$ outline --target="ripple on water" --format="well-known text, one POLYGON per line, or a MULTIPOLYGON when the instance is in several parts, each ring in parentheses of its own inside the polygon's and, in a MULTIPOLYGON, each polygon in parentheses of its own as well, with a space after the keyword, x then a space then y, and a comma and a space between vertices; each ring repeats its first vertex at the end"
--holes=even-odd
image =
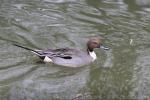
POLYGON ((150 72, 149 74, 150 66, 150 49, 143 49, 145 50, 141 49, 143 50, 138 50, 138 53, 139 55, 136 61, 136 64, 133 66, 135 66, 134 70, 135 69, 133 74, 134 76, 133 75, 134 79, 133 77, 134 84, 135 84, 132 92, 131 93, 131 97, 132 95, 134 99, 135 98, 139 100, 143 100, 148 99, 150 98, 149 93, 150 95, 150 86, 149 88, 150 84, 149 82, 150 78, 150 72))
MULTIPOLYGON (((31 77, 29 78, 24 79, 23 81, 19 82, 11 87, 10 92, 10 96, 11 100, 21 99, 25 98, 30 99, 34 99, 35 97, 41 99, 39 100, 60 99, 70 99, 74 98, 79 90, 85 85, 87 77, 88 77, 88 69, 81 72, 78 72, 72 75, 60 77, 54 77, 48 76, 50 77, 46 78, 47 77, 46 73, 50 75, 50 72, 52 76, 58 72, 63 75, 63 72, 60 71, 60 69, 54 70, 57 72, 47 71, 49 70, 53 70, 55 68, 49 69, 51 68, 47 68, 47 70, 44 68, 43 67, 40 71, 39 69, 35 71, 37 73, 32 73, 31 77), (45 76, 46 74, 46 77, 41 77, 41 73, 42 74, 45 76)), ((67 70, 66 68, 65 70, 67 70)))

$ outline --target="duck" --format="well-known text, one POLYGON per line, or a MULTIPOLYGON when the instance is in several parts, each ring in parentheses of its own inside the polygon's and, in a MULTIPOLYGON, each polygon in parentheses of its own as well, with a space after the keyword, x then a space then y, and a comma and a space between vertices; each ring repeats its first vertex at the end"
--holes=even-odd
POLYGON ((66 48, 48 49, 40 50, 28 48, 28 47, 16 44, 13 44, 13 45, 30 51, 38 56, 43 62, 57 64, 55 65, 70 67, 79 67, 87 65, 93 62, 97 59, 97 56, 94 50, 94 49, 99 48, 101 48, 105 50, 109 50, 109 48, 103 45, 102 46, 102 42, 100 38, 98 37, 91 37, 87 42, 87 49, 88 50, 84 51, 78 49, 70 48, 66 47, 66 48))

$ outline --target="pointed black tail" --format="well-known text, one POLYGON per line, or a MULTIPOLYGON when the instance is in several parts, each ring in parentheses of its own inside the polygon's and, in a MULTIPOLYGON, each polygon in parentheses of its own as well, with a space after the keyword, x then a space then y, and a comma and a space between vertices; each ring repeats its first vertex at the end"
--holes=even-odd
POLYGON ((40 56, 41 55, 38 51, 31 49, 27 47, 16 44, 12 44, 15 46, 28 50, 40 56))

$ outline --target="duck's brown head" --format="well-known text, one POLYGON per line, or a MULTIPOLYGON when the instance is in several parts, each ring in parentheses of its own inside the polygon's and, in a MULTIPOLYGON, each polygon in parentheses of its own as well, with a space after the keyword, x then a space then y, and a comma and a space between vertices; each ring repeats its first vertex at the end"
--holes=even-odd
POLYGON ((87 47, 88 51, 92 52, 94 49, 95 48, 103 48, 104 50, 108 50, 109 48, 108 47, 104 47, 102 44, 101 38, 99 37, 91 37, 87 43, 87 47))

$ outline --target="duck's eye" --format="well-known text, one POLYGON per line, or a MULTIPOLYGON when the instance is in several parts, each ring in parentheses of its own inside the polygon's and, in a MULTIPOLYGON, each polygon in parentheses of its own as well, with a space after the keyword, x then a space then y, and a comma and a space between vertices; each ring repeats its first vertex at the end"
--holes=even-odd
POLYGON ((93 42, 94 45, 97 45, 97 42, 93 42))

